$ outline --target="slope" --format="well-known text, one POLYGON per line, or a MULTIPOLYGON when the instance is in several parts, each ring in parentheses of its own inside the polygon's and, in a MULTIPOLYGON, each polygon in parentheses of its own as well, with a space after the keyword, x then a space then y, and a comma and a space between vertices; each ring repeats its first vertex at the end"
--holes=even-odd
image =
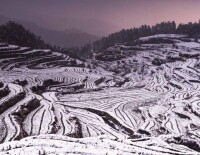
POLYGON ((185 35, 162 34, 145 38, 140 38, 135 45, 131 46, 119 45, 115 45, 100 53, 94 55, 94 59, 88 60, 84 63, 79 60, 68 65, 68 57, 65 55, 60 55, 53 51, 24 49, 23 47, 17 47, 13 45, 1 44, 0 50, 2 57, 0 58, 1 64, 0 105, 1 141, 0 150, 2 154, 11 154, 15 153, 26 154, 54 154, 58 153, 67 154, 125 154, 156 154, 166 154, 195 155, 199 154, 200 149, 199 138, 199 96, 200 84, 199 57, 200 43, 194 42, 194 38, 190 38, 185 35), (35 53, 41 53, 40 57, 36 57, 35 53), (25 60, 24 57, 28 57, 28 61, 25 60))

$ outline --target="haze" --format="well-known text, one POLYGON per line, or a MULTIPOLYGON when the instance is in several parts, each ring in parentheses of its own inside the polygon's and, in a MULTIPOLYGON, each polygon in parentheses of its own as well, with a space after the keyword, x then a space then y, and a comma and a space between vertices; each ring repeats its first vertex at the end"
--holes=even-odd
POLYGON ((200 16, 200 0, 0 0, 0 15, 11 18, 22 20, 30 21, 38 25, 52 29, 57 30, 64 30, 68 28, 78 28, 84 22, 88 23, 87 27, 95 28, 95 25, 91 24, 95 22, 100 23, 104 23, 101 25, 109 24, 116 28, 114 28, 109 31, 116 31, 125 28, 137 27, 143 24, 153 25, 154 24, 163 21, 170 21, 174 20, 178 23, 182 22, 185 23, 190 21, 194 22, 199 20, 200 16))

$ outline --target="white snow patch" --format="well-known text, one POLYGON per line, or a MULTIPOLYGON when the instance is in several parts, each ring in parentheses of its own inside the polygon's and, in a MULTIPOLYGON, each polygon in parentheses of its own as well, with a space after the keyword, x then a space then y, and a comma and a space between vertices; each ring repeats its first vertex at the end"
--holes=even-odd
POLYGON ((180 38, 187 37, 187 35, 183 35, 173 34, 157 34, 159 35, 155 35, 146 37, 142 37, 138 40, 144 41, 148 41, 149 39, 156 38, 174 38, 175 39, 180 38))

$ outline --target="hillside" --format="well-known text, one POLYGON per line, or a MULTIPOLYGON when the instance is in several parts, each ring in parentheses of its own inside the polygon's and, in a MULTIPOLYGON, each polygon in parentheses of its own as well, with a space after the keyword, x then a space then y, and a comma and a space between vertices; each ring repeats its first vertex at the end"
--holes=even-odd
POLYGON ((73 28, 67 28, 66 26, 65 30, 54 30, 47 27, 48 28, 43 27, 31 22, 19 20, 14 20, 11 18, 0 16, 0 25, 3 25, 9 22, 9 21, 13 21, 23 26, 23 27, 36 35, 41 37, 45 42, 50 44, 53 46, 55 45, 64 48, 76 47, 80 47, 90 42, 96 41, 97 40, 101 38, 96 35, 94 35, 84 32, 84 30, 81 30, 73 28))
MULTIPOLYGON (((95 41, 91 44, 87 44, 81 48, 77 52, 84 57, 89 57, 92 53, 91 51, 98 53, 103 51, 110 47, 115 45, 116 44, 123 44, 128 46, 132 46, 134 45, 136 40, 142 37, 145 37, 160 34, 178 34, 176 35, 184 34, 197 39, 200 38, 200 21, 198 22, 193 22, 195 23, 190 22, 186 24, 182 24, 182 23, 178 25, 173 21, 172 22, 168 21, 169 22, 162 22, 152 26, 147 25, 143 25, 137 28, 136 27, 129 29, 123 29, 120 31, 111 34, 106 37, 104 37, 99 40, 95 41)), ((164 43, 159 41, 156 43, 164 43)), ((154 40, 155 44, 156 40, 154 40)), ((167 43, 167 41, 164 42, 167 43)))
POLYGON ((129 46, 121 44, 110 47, 106 50, 96 54, 85 62, 71 58, 64 54, 60 54, 50 50, 34 49, 1 43, 0 46, 0 75, 0 127, 1 132, 0 141, 0 150, 1 154, 11 154, 15 153, 26 154, 88 154, 93 155, 112 154, 121 154, 125 155, 130 154, 151 154, 155 155, 166 154, 197 155, 200 151, 199 134, 200 124, 198 120, 200 115, 199 110, 200 70, 199 65, 200 51, 200 43, 194 38, 187 35, 167 34, 161 34, 152 36, 139 38, 134 45, 129 46))
POLYGON ((19 45, 20 46, 28 46, 34 48, 48 48, 51 46, 47 44, 38 36, 37 36, 28 30, 26 29, 21 25, 14 22, 8 22, 8 23, 4 25, 0 25, 0 42, 2 42, 19 45))

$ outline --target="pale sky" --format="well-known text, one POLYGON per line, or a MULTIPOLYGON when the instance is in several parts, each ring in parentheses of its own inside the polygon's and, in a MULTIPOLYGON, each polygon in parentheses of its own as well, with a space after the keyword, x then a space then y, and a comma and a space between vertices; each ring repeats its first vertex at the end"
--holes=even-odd
POLYGON ((200 18, 200 0, 0 0, 0 15, 14 18, 22 20, 27 20, 32 21, 36 23, 57 23, 61 23, 65 20, 81 20, 94 19, 107 21, 113 24, 122 28, 126 28, 135 27, 145 24, 152 25, 159 22, 164 21, 170 21, 174 20, 178 23, 183 22, 183 23, 198 21, 200 18))

